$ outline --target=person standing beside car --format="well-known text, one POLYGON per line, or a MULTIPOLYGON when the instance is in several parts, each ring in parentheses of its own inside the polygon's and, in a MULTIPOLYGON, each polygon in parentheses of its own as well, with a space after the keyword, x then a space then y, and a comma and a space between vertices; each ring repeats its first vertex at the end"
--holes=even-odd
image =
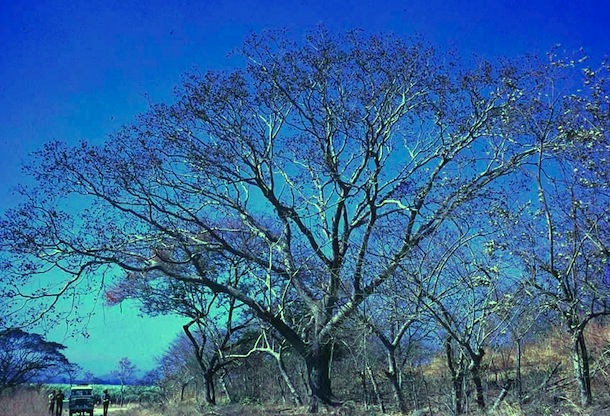
POLYGON ((103 416, 107 416, 108 412, 108 409, 110 401, 110 396, 107 389, 106 388, 103 392, 102 397, 103 413, 103 416))
POLYGON ((54 416, 55 414, 55 394, 56 394, 55 390, 51 390, 49 394, 48 395, 48 399, 49 403, 48 412, 50 416, 54 416))
POLYGON ((55 404, 56 416, 60 416, 62 415, 63 407, 63 403, 65 398, 64 393, 60 390, 59 389, 55 395, 55 404))

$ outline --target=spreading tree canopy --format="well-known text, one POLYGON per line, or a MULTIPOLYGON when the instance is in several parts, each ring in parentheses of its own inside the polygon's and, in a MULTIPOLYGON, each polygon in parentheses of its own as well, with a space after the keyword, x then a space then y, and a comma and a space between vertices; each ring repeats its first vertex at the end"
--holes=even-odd
POLYGON ((27 383, 44 376, 49 377, 67 371, 71 365, 62 352, 66 347, 58 343, 47 341, 39 334, 28 333, 20 329, 9 329, 0 332, 0 391, 27 383))
POLYGON ((6 276, 4 296, 50 299, 131 275, 169 278, 201 285, 234 298, 283 336, 306 362, 313 412, 319 403, 335 404, 328 366, 338 327, 398 271, 417 247, 474 205, 492 207, 499 203, 497 191, 510 184, 509 177, 543 154, 553 153, 575 141, 574 129, 561 129, 577 115, 563 110, 575 103, 567 80, 574 80, 574 65, 557 65, 549 59, 532 57, 464 65, 450 54, 438 53, 423 41, 387 36, 368 36, 356 31, 339 37, 319 28, 298 44, 282 33, 271 32, 251 36, 239 51, 245 65, 232 71, 194 72, 186 75, 174 104, 159 104, 101 144, 52 142, 36 153, 28 170, 36 184, 24 190, 25 203, 5 214, 1 224, 6 276), (248 276, 237 280, 208 266, 209 253, 247 265, 248 276), (63 276, 53 287, 37 286, 28 294, 33 278, 43 272, 63 276))

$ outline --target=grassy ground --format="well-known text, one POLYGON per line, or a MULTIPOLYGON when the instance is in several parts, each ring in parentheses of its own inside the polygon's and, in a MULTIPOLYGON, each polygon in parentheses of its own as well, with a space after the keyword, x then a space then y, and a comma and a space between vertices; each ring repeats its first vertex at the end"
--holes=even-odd
MULTIPOLYGON (((160 406, 152 406, 148 407, 136 406, 122 408, 111 406, 110 411, 111 416, 304 416, 308 415, 305 408, 295 408, 290 406, 274 405, 265 406, 248 404, 240 405, 224 405, 211 409, 202 407, 192 403, 171 403, 160 406)), ((532 403, 522 408, 514 404, 504 403, 496 410, 469 413, 470 416, 548 416, 554 415, 571 416, 605 416, 610 415, 610 402, 597 402, 592 406, 586 409, 581 409, 573 403, 566 401, 555 403, 532 403)), ((47 414, 47 399, 46 390, 28 389, 24 389, 0 396, 0 416, 42 416, 47 414)), ((326 416, 379 416, 383 415, 375 408, 366 409, 348 402, 344 407, 333 409, 322 409, 318 414, 326 416)), ((449 413, 437 412, 415 411, 410 416, 446 415, 449 413)), ((101 415, 101 408, 97 407, 93 415, 101 415)), ((399 416, 395 413, 385 413, 386 416, 399 416)), ((64 407, 64 415, 68 414, 67 407, 64 407)))
MULTIPOLYGON (((118 416, 166 416, 170 415, 175 416, 303 416, 310 415, 305 408, 298 408, 287 406, 270 406, 248 405, 227 405, 219 406, 213 409, 202 409, 192 405, 184 404, 170 404, 157 409, 137 408, 115 414, 118 416)), ((369 416, 382 415, 373 410, 357 409, 349 405, 339 409, 324 409, 319 412, 320 415, 347 416, 369 416)))
POLYGON ((11 395, 6 393, 0 396, 0 415, 13 416, 35 416, 46 415, 48 410, 48 401, 46 391, 30 390, 20 390, 11 395))
MULTIPOLYGON (((156 408, 145 408, 139 407, 115 413, 116 416, 304 416, 309 415, 304 408, 297 408, 285 406, 230 405, 219 406, 213 409, 203 409, 187 404, 174 404, 156 408)), ((469 412, 467 416, 549 416, 553 415, 570 416, 610 416, 610 403, 598 403, 586 409, 582 409, 571 403, 564 402, 555 404, 543 403, 533 403, 526 407, 505 403, 494 410, 469 412)), ((333 409, 322 409, 318 415, 331 416, 399 416, 398 413, 381 413, 376 409, 365 409, 361 407, 348 405, 341 408, 333 409)), ((411 412, 408 416, 446 416, 450 413, 440 411, 434 412, 421 410, 411 412)))

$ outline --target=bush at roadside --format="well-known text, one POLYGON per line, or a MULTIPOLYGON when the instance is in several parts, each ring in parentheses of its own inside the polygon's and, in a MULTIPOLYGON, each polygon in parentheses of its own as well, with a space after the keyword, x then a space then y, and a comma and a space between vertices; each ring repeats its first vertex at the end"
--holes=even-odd
POLYGON ((0 397, 0 414, 5 415, 34 416, 38 416, 46 414, 48 407, 48 400, 46 390, 40 390, 36 388, 24 387, 4 392, 0 397))

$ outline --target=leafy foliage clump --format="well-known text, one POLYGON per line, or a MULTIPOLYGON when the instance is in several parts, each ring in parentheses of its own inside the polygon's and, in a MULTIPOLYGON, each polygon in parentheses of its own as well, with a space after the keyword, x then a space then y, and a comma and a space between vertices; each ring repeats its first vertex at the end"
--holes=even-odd
POLYGON ((66 371, 71 365, 62 352, 66 347, 59 343, 47 341, 40 334, 28 333, 20 329, 8 329, 0 333, 0 391, 27 383, 37 378, 54 375, 54 373, 66 371))

